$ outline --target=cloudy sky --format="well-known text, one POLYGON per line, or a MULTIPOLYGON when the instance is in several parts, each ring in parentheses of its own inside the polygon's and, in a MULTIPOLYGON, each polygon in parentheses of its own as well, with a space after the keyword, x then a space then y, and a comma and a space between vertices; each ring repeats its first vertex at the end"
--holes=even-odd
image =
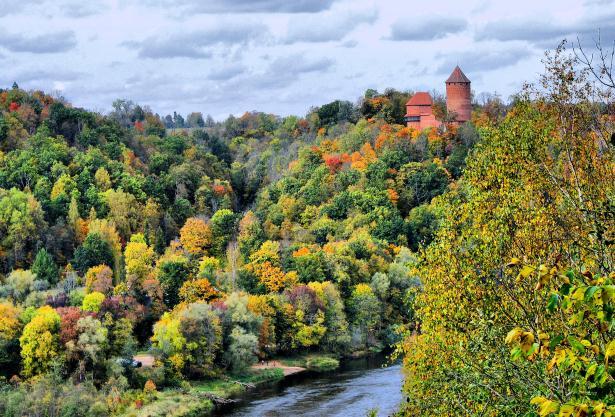
POLYGON ((533 81, 540 71, 544 49, 555 47, 561 38, 575 39, 577 35, 588 41, 601 29, 603 40, 615 40, 615 0, 517 0, 513 2, 473 0, 235 0, 0 0, 0 86, 8 87, 16 80, 22 88, 57 92, 77 106, 107 113, 116 97, 130 99, 149 106, 157 113, 200 111, 218 118, 251 110, 304 115, 309 108, 338 98, 355 101, 368 87, 382 90, 388 87, 417 90, 444 89, 443 81, 457 63, 471 79, 474 92, 497 92, 506 98, 525 81, 533 81))

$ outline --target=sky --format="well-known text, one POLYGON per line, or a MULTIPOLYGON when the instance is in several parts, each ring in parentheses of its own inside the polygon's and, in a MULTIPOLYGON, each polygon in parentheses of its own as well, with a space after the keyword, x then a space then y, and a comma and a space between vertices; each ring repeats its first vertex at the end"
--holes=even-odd
POLYGON ((64 97, 75 106, 106 113, 115 99, 123 98, 145 105, 161 115, 199 111, 219 119, 255 110, 282 115, 305 115, 310 108, 337 99, 356 101, 369 88, 444 92, 444 81, 457 63, 472 81, 473 92, 499 93, 504 99, 519 90, 524 81, 535 81, 541 71, 545 49, 554 49, 563 38, 588 44, 600 33, 604 44, 615 41, 615 0, 521 0, 511 1, 463 0, 163 0, 0 0, 0 87, 9 88, 15 80, 24 89, 41 89, 64 97))

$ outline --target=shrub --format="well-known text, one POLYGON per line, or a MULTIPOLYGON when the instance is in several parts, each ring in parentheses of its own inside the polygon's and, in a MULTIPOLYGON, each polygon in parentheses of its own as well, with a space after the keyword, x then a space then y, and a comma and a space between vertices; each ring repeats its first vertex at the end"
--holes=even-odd
POLYGON ((333 358, 326 356, 315 356, 307 359, 306 365, 308 370, 318 372, 328 372, 336 369, 339 367, 340 363, 338 359, 333 358))

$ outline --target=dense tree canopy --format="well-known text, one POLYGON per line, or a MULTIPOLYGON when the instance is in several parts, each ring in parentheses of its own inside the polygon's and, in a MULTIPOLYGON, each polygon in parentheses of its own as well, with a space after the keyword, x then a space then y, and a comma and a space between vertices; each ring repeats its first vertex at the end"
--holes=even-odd
MULTIPOLYGON (((147 108, 126 100, 115 100, 111 114, 104 115, 77 108, 37 91, 26 92, 17 87, 0 93, 0 415, 37 415, 40 405, 23 399, 31 395, 44 397, 48 409, 67 410, 71 404, 87 415, 120 415, 157 400, 156 390, 189 386, 191 381, 250 374, 257 360, 289 355, 363 355, 383 350, 399 341, 404 329, 421 330, 416 317, 431 284, 421 283, 416 272, 432 240, 440 242, 441 225, 449 225, 443 214, 456 212, 441 202, 465 198, 465 169, 476 169, 476 156, 466 168, 466 159, 486 136, 498 144, 504 137, 491 122, 513 123, 503 117, 483 117, 482 108, 476 107, 476 124, 449 125, 420 132, 406 127, 403 118, 409 93, 388 89, 383 94, 369 90, 357 104, 339 100, 312 109, 304 118, 250 112, 218 122, 197 112, 160 117, 147 108), (137 351, 147 351, 152 363, 136 369, 132 358, 137 351)), ((527 187, 515 202, 521 204, 535 189, 527 187)))

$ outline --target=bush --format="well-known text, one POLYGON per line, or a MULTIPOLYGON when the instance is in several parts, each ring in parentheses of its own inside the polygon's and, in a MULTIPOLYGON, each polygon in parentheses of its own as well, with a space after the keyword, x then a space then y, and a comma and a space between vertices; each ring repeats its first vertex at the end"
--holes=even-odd
POLYGON ((131 385, 135 387, 143 387, 147 381, 152 381, 157 387, 161 387, 165 385, 165 372, 163 367, 159 366, 155 367, 142 367, 134 369, 132 376, 131 385))
POLYGON ((334 370, 338 368, 340 364, 339 360, 331 357, 325 356, 316 356, 308 358, 306 363, 307 369, 311 371, 318 372, 328 372, 334 370))

